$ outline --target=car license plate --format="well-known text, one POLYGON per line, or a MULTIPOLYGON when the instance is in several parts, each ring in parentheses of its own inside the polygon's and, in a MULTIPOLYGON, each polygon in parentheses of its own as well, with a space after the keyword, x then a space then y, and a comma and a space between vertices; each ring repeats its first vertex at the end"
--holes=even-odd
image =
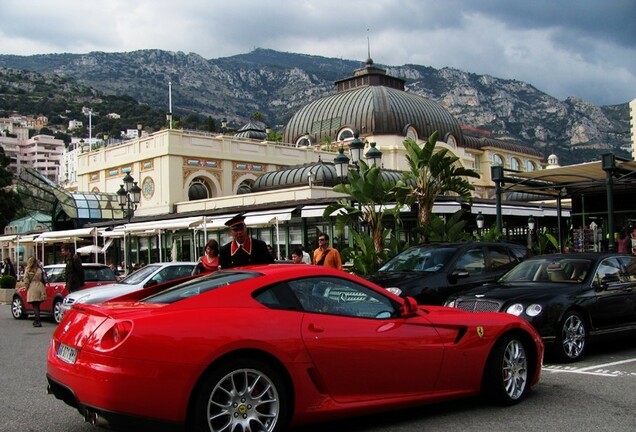
POLYGON ((60 343, 57 353, 57 357, 66 362, 70 364, 74 364, 76 360, 77 354, 77 349, 60 343))

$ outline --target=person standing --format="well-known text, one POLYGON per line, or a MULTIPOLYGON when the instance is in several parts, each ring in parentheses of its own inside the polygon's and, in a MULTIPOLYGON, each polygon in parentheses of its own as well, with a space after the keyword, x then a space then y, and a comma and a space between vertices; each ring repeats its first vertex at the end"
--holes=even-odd
POLYGON ((6 257, 4 260, 4 264, 3 275, 8 275, 12 276, 17 279, 15 268, 10 258, 6 257))
POLYGON ((66 288, 69 293, 79 290, 84 284, 84 271, 81 259, 78 254, 75 254, 73 246, 69 244, 63 244, 61 248, 61 253, 65 260, 66 265, 64 274, 65 276, 66 288))
POLYGON ((35 319, 33 323, 33 327, 41 327, 40 312, 40 303, 46 299, 46 289, 42 269, 37 259, 31 256, 27 261, 27 265, 25 270, 24 283, 27 290, 27 302, 32 305, 35 315, 35 319))
POLYGON ((312 259, 309 254, 305 249, 304 246, 300 245, 300 247, 302 254, 302 262, 306 264, 312 264, 312 259))
POLYGON ((340 254, 338 250, 329 246, 329 236, 325 233, 321 233, 318 237, 318 243, 319 247, 314 251, 313 258, 313 263, 316 265, 321 265, 337 269, 342 270, 342 263, 340 254))
POLYGON ((273 264, 275 261, 272 255, 268 252, 266 243, 260 240, 252 238, 248 236, 245 218, 241 213, 226 222, 225 225, 230 228, 233 240, 225 245, 220 249, 219 260, 219 267, 223 269, 254 264, 273 264))
POLYGON ((631 239, 623 232, 622 232, 619 237, 617 241, 617 252, 620 253, 631 253, 631 239))
POLYGON ((213 239, 209 239, 205 246, 205 254, 201 257, 199 259, 192 273, 194 275, 200 274, 211 273, 219 269, 219 245, 217 241, 213 239))

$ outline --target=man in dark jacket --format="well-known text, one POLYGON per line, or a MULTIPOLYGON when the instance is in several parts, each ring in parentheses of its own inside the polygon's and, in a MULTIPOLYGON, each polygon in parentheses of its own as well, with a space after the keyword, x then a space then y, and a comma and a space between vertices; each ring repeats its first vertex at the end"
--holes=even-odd
POLYGON ((69 293, 80 289, 84 284, 84 271, 81 259, 76 253, 75 255, 73 246, 69 244, 64 244, 61 248, 61 253, 64 257, 66 266, 65 269, 65 276, 66 288, 69 293))
POLYGON ((245 222, 245 218, 241 213, 225 223, 230 229, 234 240, 224 245, 220 250, 219 261, 219 267, 223 269, 254 264, 267 264, 274 263, 274 258, 268 251, 266 243, 260 240, 251 238, 247 234, 247 228, 245 222))

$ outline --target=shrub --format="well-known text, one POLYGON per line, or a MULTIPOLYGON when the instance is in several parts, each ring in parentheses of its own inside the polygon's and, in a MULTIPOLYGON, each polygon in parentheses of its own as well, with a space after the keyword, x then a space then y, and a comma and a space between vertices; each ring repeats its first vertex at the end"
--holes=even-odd
POLYGON ((7 288, 12 289, 10 288, 15 288, 17 282, 16 278, 10 275, 5 275, 0 278, 0 288, 7 288))

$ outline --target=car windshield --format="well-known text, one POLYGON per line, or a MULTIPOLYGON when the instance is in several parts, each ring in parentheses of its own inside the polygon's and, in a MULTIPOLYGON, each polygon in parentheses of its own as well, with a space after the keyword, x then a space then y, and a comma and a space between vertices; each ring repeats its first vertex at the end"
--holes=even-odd
POLYGON ((503 283, 526 282, 546 282, 569 283, 577 283, 582 282, 591 270, 593 260, 580 258, 546 257, 543 258, 527 260, 520 263, 499 279, 499 282, 503 283))
POLYGON ((119 282, 120 284, 133 285, 137 285, 143 283, 145 279, 146 279, 159 269, 161 267, 158 265, 147 265, 135 271, 123 280, 119 282))
POLYGON ((379 269, 379 271, 417 271, 434 272, 440 270, 451 258, 457 251, 457 247, 443 247, 439 248, 423 247, 415 247, 407 250, 399 254, 379 269))
POLYGON ((155 303, 168 304, 194 296, 195 296, 222 286, 227 286, 240 281, 257 277, 262 276, 262 273, 252 272, 218 271, 208 276, 204 276, 178 285, 169 289, 141 300, 141 302, 148 303, 155 303))

